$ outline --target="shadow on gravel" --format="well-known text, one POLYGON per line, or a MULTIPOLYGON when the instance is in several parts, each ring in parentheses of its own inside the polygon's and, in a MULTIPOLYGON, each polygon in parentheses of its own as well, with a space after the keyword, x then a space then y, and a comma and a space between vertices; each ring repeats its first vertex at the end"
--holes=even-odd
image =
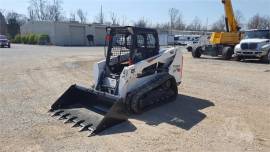
POLYGON ((255 60, 250 59, 246 59, 246 60, 239 61, 245 63, 259 64, 269 64, 269 63, 261 61, 262 60, 258 60, 254 59, 255 60))
POLYGON ((208 60, 214 60, 225 61, 229 61, 227 62, 232 61, 234 61, 242 63, 246 63, 257 64, 269 64, 269 63, 261 61, 262 60, 256 59, 247 59, 239 61, 238 61, 234 58, 233 58, 229 60, 225 60, 220 57, 213 57, 207 56, 203 56, 197 59, 202 59, 206 60, 210 59, 208 60))
POLYGON ((135 119, 141 120, 150 125, 158 125, 162 123, 167 123, 181 128, 187 130, 191 129, 194 126, 203 120, 203 119, 207 116, 199 111, 200 110, 201 110, 211 106, 214 106, 214 103, 210 102, 210 101, 192 97, 183 95, 178 95, 176 101, 166 104, 151 110, 142 114, 143 115, 139 115, 132 117, 135 119))
MULTIPOLYGON (((211 106, 214 106, 214 103, 210 102, 210 101, 192 97, 183 95, 178 95, 176 101, 167 104, 161 105, 158 107, 152 109, 140 115, 133 115, 128 118, 130 118, 140 120, 145 122, 146 124, 156 126, 162 123, 167 123, 178 127, 187 130, 191 129, 194 126, 200 122, 205 118, 206 118, 206 115, 200 112, 199 110, 201 110, 211 106)), ((104 131, 97 135, 99 135, 99 136, 115 134, 135 131, 137 128, 129 121, 125 121, 127 122, 122 123, 104 131)))
POLYGON ((127 122, 124 122, 115 126, 112 127, 108 129, 103 131, 104 132, 99 133, 98 136, 109 135, 122 133, 129 132, 134 132, 137 128, 129 121, 125 121, 127 122))
POLYGON ((192 58, 195 59, 200 59, 211 60, 215 60, 228 61, 234 61, 232 60, 225 60, 221 58, 223 57, 218 57, 206 56, 202 56, 199 58, 192 58))

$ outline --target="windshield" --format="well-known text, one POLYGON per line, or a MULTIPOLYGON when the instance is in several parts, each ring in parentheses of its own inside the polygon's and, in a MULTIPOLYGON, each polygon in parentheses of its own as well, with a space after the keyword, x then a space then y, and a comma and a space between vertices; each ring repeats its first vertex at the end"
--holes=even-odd
POLYGON ((7 39, 6 36, 2 35, 0 35, 0 39, 7 39))
POLYGON ((245 32, 245 39, 259 38, 262 39, 270 39, 270 30, 266 30, 262 31, 249 31, 245 32))
POLYGON ((111 48, 112 48, 110 56, 113 57, 121 56, 121 55, 125 54, 129 54, 130 51, 129 51, 132 47, 132 41, 131 34, 125 34, 127 33, 121 34, 122 33, 118 33, 112 36, 108 34, 105 39, 106 39, 105 44, 105 56, 107 56, 107 53, 110 40, 111 42, 111 48))

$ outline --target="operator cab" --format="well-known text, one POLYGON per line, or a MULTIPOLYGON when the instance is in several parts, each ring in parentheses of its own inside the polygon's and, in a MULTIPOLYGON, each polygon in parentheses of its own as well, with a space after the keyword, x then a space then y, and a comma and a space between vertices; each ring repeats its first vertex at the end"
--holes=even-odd
POLYGON ((254 29, 256 30, 249 30, 244 32, 244 39, 270 39, 270 30, 258 30, 254 29))
POLYGON ((129 26, 124 27, 109 27, 106 29, 107 33, 106 40, 106 48, 105 53, 106 59, 106 63, 109 73, 114 73, 112 74, 120 75, 124 67, 131 65, 156 55, 159 53, 159 46, 158 35, 155 29, 143 28, 129 26))
POLYGON ((106 63, 103 74, 101 76, 99 84, 101 91, 110 93, 111 94, 117 94, 118 87, 120 76, 124 68, 124 67, 132 65, 137 63, 148 58, 155 56, 159 54, 159 44, 158 35, 155 29, 143 28, 127 26, 125 27, 107 27, 106 29, 107 33, 106 38, 105 54, 106 58, 106 63))

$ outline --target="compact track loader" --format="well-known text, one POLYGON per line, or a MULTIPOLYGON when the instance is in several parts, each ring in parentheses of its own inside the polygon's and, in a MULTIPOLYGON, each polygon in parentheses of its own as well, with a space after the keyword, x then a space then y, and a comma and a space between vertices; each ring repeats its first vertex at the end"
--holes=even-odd
POLYGON ((94 135, 110 127, 127 120, 130 114, 140 113, 156 105, 172 101, 177 97, 178 93, 177 85, 181 83, 183 64, 183 60, 182 53, 179 48, 172 48, 160 49, 157 31, 153 29, 125 26, 127 27, 109 27, 106 29, 107 33, 106 40, 105 55, 106 59, 96 63, 94 66, 94 80, 95 84, 89 88, 76 85, 72 85, 51 107, 52 116, 65 120, 64 123, 74 123, 73 127, 80 127, 80 131, 90 131, 90 135, 94 135))

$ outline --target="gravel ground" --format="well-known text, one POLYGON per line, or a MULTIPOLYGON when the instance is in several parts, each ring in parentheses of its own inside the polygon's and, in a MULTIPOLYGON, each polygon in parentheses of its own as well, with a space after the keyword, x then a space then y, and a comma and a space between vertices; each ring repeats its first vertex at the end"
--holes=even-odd
POLYGON ((115 151, 119 152, 136 151, 220 151, 228 152, 253 151, 270 151, 270 65, 253 62, 245 62, 223 61, 215 58, 211 59, 207 58, 193 59, 189 53, 185 53, 183 84, 179 88, 179 95, 177 101, 149 111, 141 115, 132 117, 129 121, 108 129, 100 135, 89 138, 83 133, 79 133, 76 128, 72 128, 49 116, 47 112, 51 104, 72 84, 77 83, 88 87, 92 82, 92 64, 103 57, 103 48, 87 47, 68 47, 13 45, 11 49, 0 48, 0 151, 115 151))

